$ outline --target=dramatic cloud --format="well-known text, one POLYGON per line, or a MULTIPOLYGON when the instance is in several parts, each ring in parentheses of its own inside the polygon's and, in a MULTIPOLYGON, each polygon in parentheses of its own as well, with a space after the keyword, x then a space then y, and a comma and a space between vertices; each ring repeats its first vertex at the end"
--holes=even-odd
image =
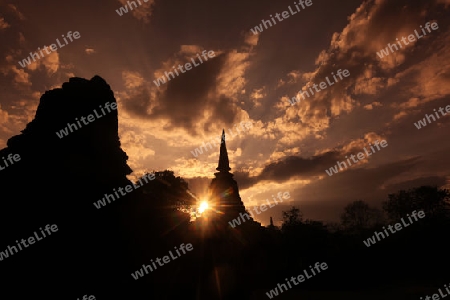
POLYGON ((16 5, 12 4, 8 4, 8 7, 10 11, 12 11, 14 16, 18 18, 18 19, 22 21, 26 20, 25 16, 21 13, 16 5))
MULTIPOLYGON (((240 107, 239 98, 242 90, 246 82, 244 74, 249 65, 249 53, 232 50, 228 52, 204 49, 195 45, 182 45, 177 53, 162 63, 162 67, 156 70, 152 79, 156 81, 161 77, 169 75, 170 80, 164 77, 167 82, 158 86, 153 83, 143 84, 143 78, 128 80, 136 83, 134 87, 143 86, 131 93, 126 101, 126 108, 134 115, 148 119, 162 119, 167 121, 165 128, 169 130, 182 129, 193 135, 201 134, 206 135, 216 134, 224 125, 229 126, 248 118, 248 114, 240 107), (200 63, 198 56, 205 52, 213 51, 213 58, 201 58, 203 62, 189 70, 179 71, 177 76, 174 69, 193 60, 198 64, 200 63), (206 128, 203 124, 214 124, 212 128, 206 128)), ((128 88, 130 83, 126 83, 128 88)))
POLYGON ((91 48, 86 48, 85 50, 86 54, 91 55, 91 54, 95 54, 96 53, 95 49, 91 48))
POLYGON ((0 17, 0 30, 5 29, 10 27, 10 25, 5 21, 3 17, 0 17))
MULTIPOLYGON (((191 182, 193 191, 203 196, 217 166, 219 147, 213 147, 196 156, 191 153, 225 130, 230 164, 245 204, 255 205, 277 191, 290 191, 292 198, 270 212, 276 221, 287 205, 299 205, 307 217, 335 219, 345 204, 356 199, 371 201, 375 205, 397 189, 423 184, 450 186, 448 177, 450 141, 446 137, 450 124, 450 118, 445 116, 419 130, 413 124, 436 109, 450 104, 450 43, 449 0, 390 1, 384 0, 351 0, 340 2, 325 0, 315 3, 306 14, 300 14, 277 24, 261 34, 253 35, 250 30, 269 14, 288 6, 276 1, 242 1, 214 2, 203 0, 192 2, 143 1, 120 18, 115 11, 121 5, 129 5, 127 0, 105 3, 101 11, 93 10, 89 1, 82 1, 72 8, 81 19, 60 19, 56 27, 44 8, 27 0, 16 4, 1 4, 0 35, 6 42, 0 44, 0 87, 3 91, 0 109, 0 142, 3 146, 11 136, 18 134, 33 117, 40 97, 46 90, 60 86, 72 76, 88 78, 99 75, 109 83, 118 102, 119 132, 123 149, 127 152, 134 178, 147 171, 170 169, 191 182), (32 51, 62 35, 61 28, 80 31, 81 39, 23 68, 18 63, 32 51), (390 146, 366 159, 330 177, 325 171, 350 154, 355 154, 371 143, 385 138, 390 146), (437 22, 440 27, 420 39, 381 58, 377 53, 399 38, 412 34, 428 22, 437 22), (183 73, 172 69, 198 58, 204 50, 214 52, 215 56, 183 73), (299 92, 309 92, 313 85, 327 82, 326 77, 335 83, 303 99, 299 92), (236 124, 248 120, 252 122, 252 128, 234 136, 231 132, 236 124), (335 82, 333 76, 340 70, 348 70, 350 75, 335 82), (154 84, 168 72, 173 72, 175 78, 154 84), (292 99, 299 101, 291 106, 292 99)), ((55 13, 65 14, 67 5, 54 5, 55 13)))
POLYGON ((118 0, 121 4, 125 6, 129 3, 135 3, 135 5, 131 4, 131 9, 132 7, 131 13, 136 19, 141 21, 146 24, 150 22, 150 18, 152 14, 153 6, 155 4, 155 0, 141 0, 140 3, 138 1, 118 0))

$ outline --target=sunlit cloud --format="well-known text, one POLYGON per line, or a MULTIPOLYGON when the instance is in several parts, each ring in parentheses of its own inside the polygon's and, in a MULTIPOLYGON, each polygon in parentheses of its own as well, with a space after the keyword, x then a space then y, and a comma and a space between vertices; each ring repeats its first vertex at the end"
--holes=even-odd
POLYGON ((10 27, 10 25, 5 21, 3 17, 0 17, 0 30, 2 30, 10 27))

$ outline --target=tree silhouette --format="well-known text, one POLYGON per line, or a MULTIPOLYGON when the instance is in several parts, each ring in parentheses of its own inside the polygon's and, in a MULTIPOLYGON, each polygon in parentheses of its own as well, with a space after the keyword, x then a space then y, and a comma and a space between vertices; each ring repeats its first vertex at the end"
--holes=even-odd
POLYGON ((341 222, 344 229, 349 230, 358 231, 370 228, 382 221, 382 212, 375 208, 371 208, 367 203, 362 200, 358 200, 351 203, 344 207, 344 211, 341 215, 341 222))
POLYGON ((424 210, 425 213, 428 219, 440 219, 449 218, 450 204, 450 194, 448 189, 438 189, 437 187, 429 186, 422 186, 420 187, 407 190, 402 190, 396 193, 388 195, 388 200, 383 203, 383 208, 391 220, 397 220, 405 216, 415 210, 424 210))
POLYGON ((144 194, 150 194, 156 197, 154 205, 161 208, 163 207, 169 209, 177 209, 181 211, 189 211, 190 206, 196 205, 196 199, 191 195, 193 195, 189 190, 187 182, 179 176, 175 176, 173 171, 167 170, 155 172, 155 180, 151 181, 143 187, 144 194))
POLYGON ((303 219, 303 215, 299 208, 292 206, 292 208, 286 211, 282 211, 282 219, 283 221, 282 226, 282 230, 285 230, 289 228, 295 227, 301 224, 302 224, 303 219))

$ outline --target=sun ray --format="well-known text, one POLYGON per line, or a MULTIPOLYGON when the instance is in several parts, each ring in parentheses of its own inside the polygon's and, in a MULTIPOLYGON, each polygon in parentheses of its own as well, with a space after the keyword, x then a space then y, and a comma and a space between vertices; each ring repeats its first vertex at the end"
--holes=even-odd
POLYGON ((202 201, 200 205, 198 211, 199 209, 199 213, 203 213, 205 210, 209 208, 209 206, 207 201, 202 201))

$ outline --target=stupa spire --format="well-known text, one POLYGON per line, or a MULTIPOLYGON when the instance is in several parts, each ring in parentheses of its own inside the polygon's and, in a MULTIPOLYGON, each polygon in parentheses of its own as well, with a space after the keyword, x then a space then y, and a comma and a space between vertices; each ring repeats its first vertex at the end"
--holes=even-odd
POLYGON ((229 166, 229 161, 226 147, 225 138, 225 132, 223 128, 222 136, 221 140, 220 153, 218 165, 219 166, 215 169, 220 172, 228 173, 231 169, 229 166))

